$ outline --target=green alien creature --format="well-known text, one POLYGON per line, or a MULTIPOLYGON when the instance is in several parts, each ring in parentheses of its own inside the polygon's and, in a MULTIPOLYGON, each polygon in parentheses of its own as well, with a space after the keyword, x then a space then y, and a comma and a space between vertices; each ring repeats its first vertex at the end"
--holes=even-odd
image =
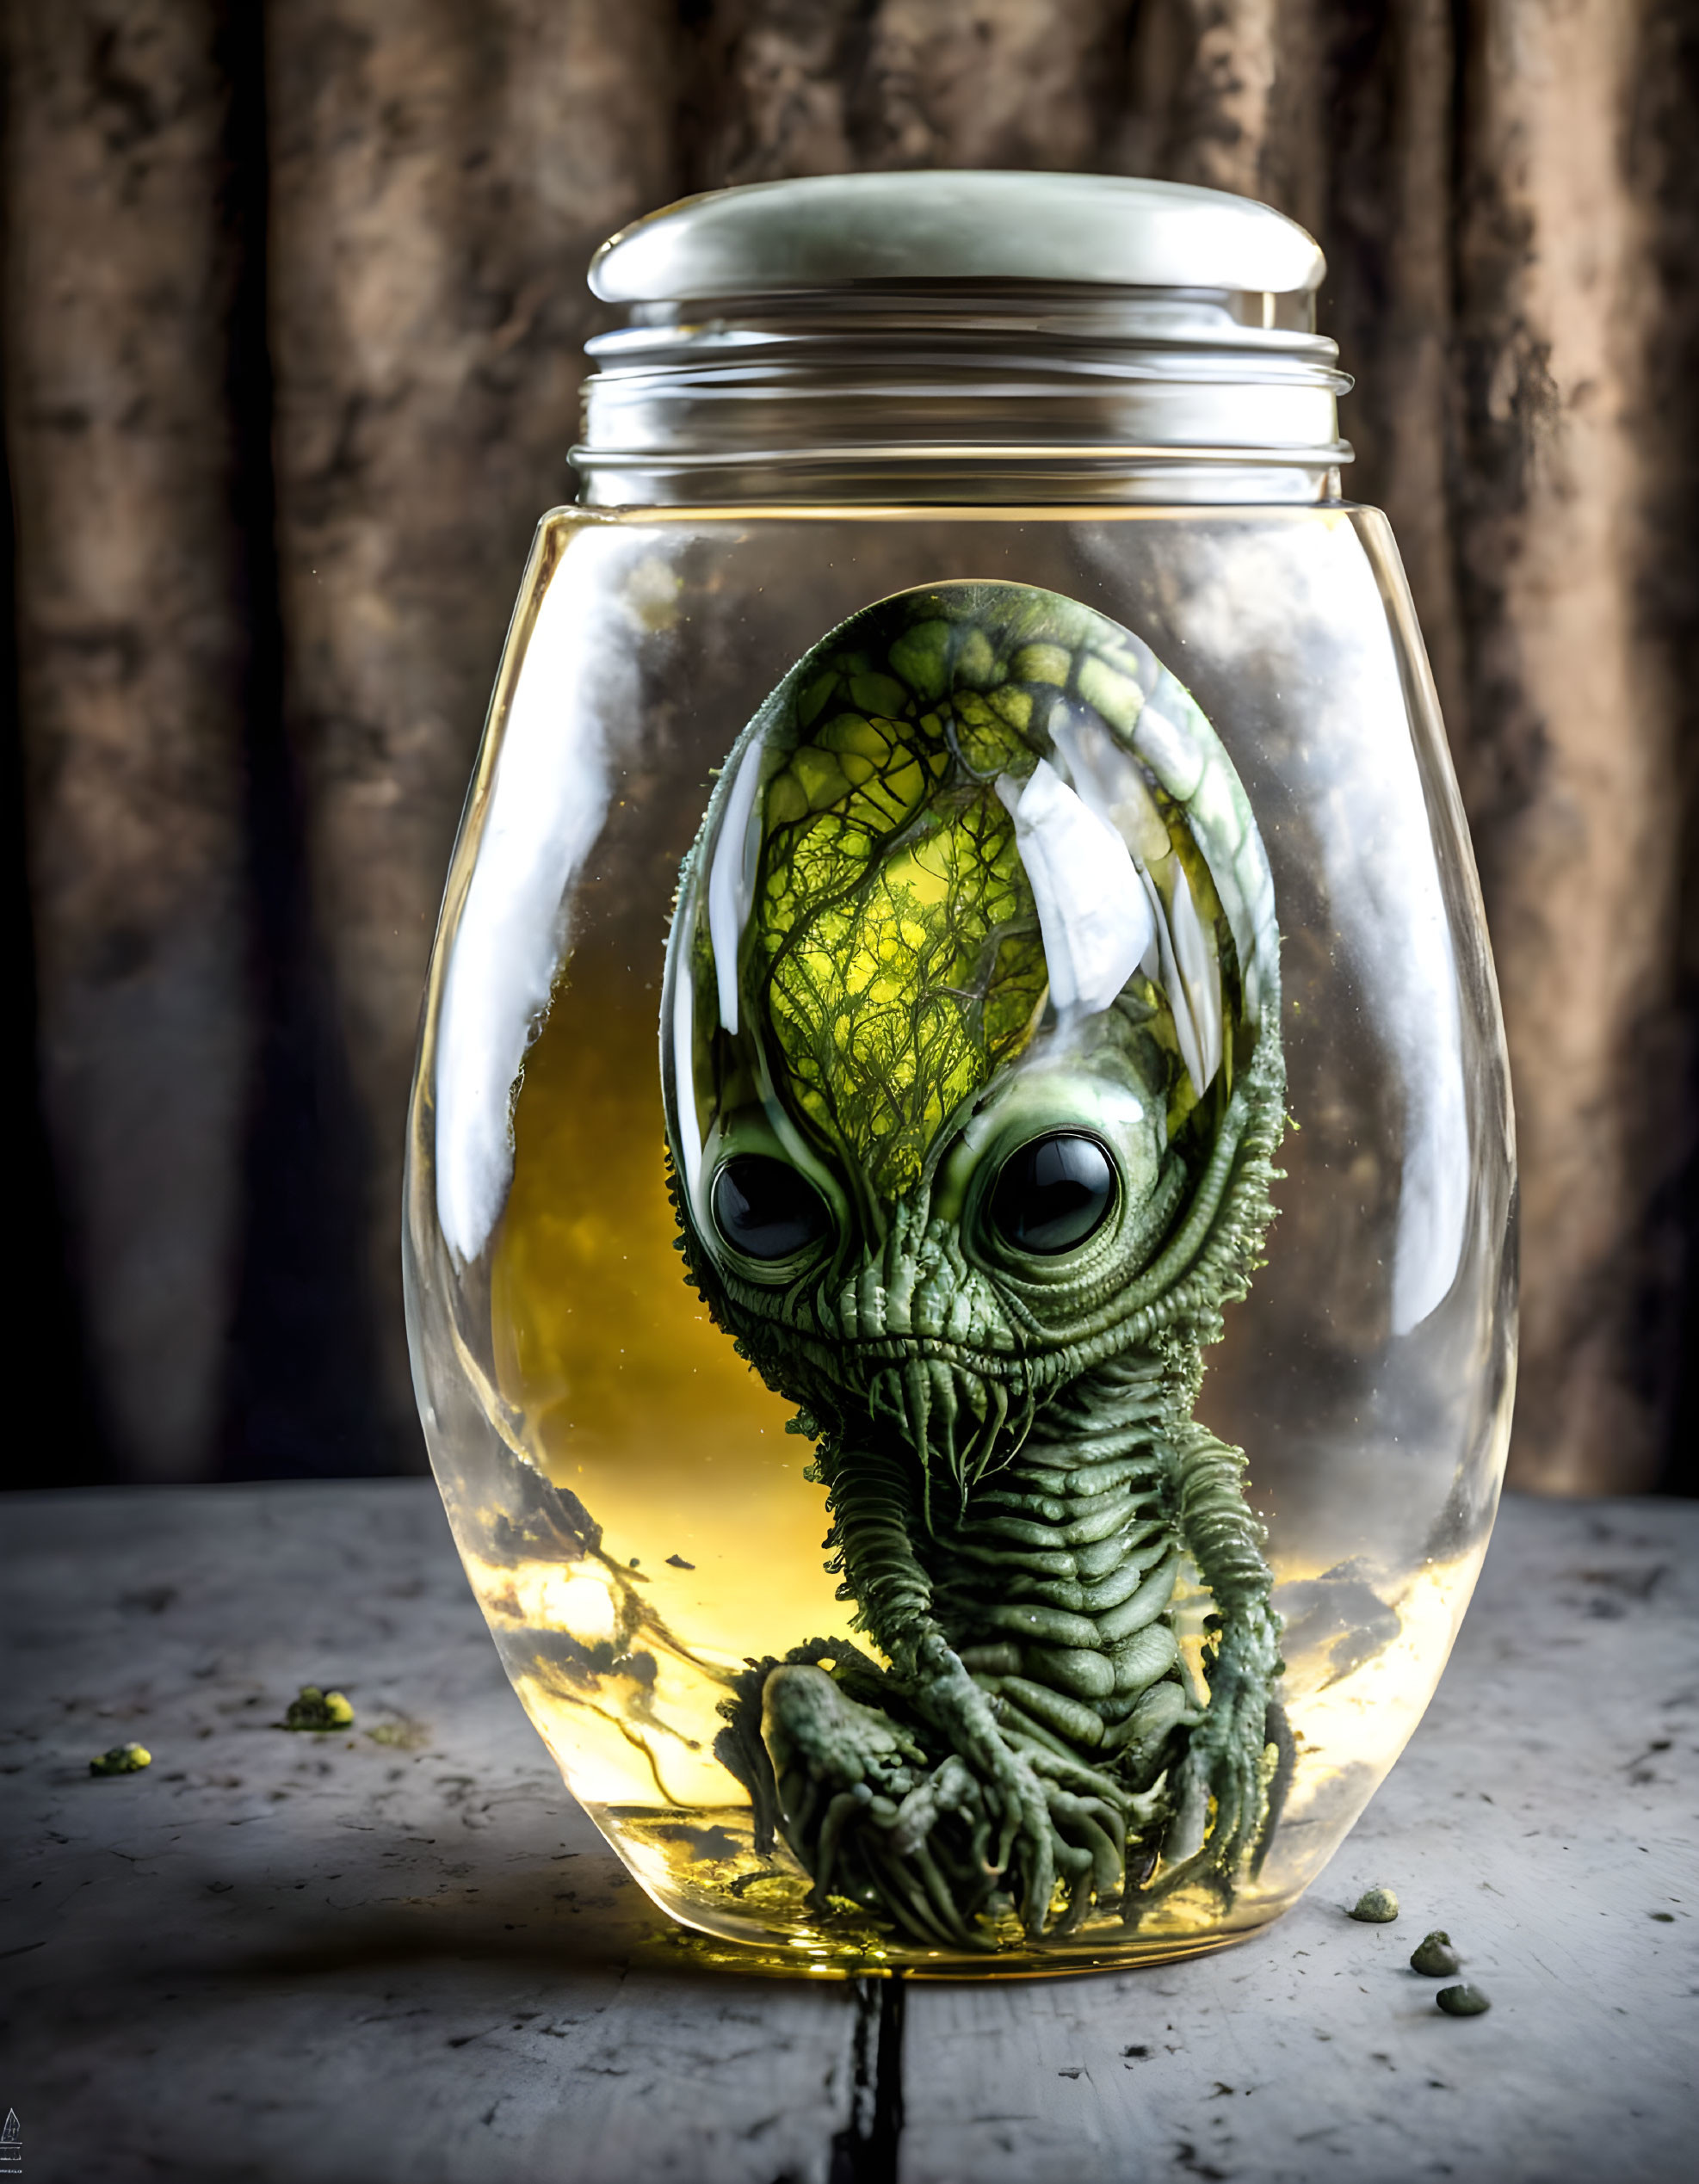
POLYGON ((1132 1923, 1183 1887, 1205 1885, 1227 1903, 1266 1853, 1291 1768, 1271 1576, 1241 1484, 1244 1459, 1195 1419, 1206 1346, 1258 1265, 1285 1101, 1273 888, 1262 840, 1233 763, 1195 705, 1138 638, 1077 602, 1011 583, 956 583, 896 595, 854 615, 798 663, 735 744, 683 872, 662 1014, 671 1181, 688 1276, 766 1383, 796 1404, 830 1500, 831 1565, 872 1651, 822 1638, 751 1667, 726 1705, 718 1753, 810 1876, 817 1905, 843 1898, 930 1948, 1010 1949, 1113 1910, 1132 1923), (1200 1675, 1177 1636, 1177 1583, 1209 1594, 1200 1675))

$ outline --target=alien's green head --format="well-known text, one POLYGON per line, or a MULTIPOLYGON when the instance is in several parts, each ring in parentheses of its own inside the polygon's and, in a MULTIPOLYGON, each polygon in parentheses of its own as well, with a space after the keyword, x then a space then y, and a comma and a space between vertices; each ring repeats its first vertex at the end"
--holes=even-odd
POLYGON ((1198 709, 1138 639, 1079 603, 1017 584, 961 583, 899 595, 857 614, 806 654, 763 705, 733 749, 684 870, 669 953, 662 1035, 668 1132, 688 1262, 717 1317, 742 1339, 765 1379, 841 1430, 886 1419, 965 1482, 1009 1442, 1008 1420, 1084 1367, 1184 1313, 1206 1332, 1222 1297, 1241 1287, 1266 1218, 1262 1184, 1282 1102, 1273 889, 1258 832, 1231 762, 1198 709))

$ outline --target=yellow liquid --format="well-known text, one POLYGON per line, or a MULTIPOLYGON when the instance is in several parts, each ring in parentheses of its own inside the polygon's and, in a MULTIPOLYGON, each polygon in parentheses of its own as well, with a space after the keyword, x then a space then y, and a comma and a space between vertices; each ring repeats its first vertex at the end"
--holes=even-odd
MULTIPOLYGON (((1031 1943, 1011 1929, 996 1956, 964 1957, 907 1944, 846 1906, 824 1916, 807 1907, 808 1880, 786 1851, 757 1853, 748 1795, 714 1754, 721 1704, 746 1660, 848 1633, 850 1612, 825 1564, 825 1492, 805 1477, 809 1444, 784 1430, 792 1410, 745 1367, 684 1280, 665 1184, 656 1026, 648 996, 575 960, 526 1063, 514 1115, 515 1178, 492 1262, 491 1306, 498 1391, 529 1459, 602 1527, 600 1554, 467 1564, 522 1700, 572 1789, 662 1909, 712 1937, 744 1945, 725 1957, 745 1968, 832 1975, 899 1966, 946 1976, 963 1969, 1029 1975, 1170 1959, 1241 1937, 1288 1908, 1344 1836, 1424 1707, 1478 1571, 1480 1555, 1420 1569, 1388 1595, 1398 1633, 1349 1674, 1289 1650, 1286 1697, 1300 1757, 1282 1828, 1260 1880, 1242 1887, 1229 1915, 1207 1894, 1176 1896, 1133 1933, 1112 1913, 1088 1920, 1071 1935, 1031 1943)), ((1208 1597, 1198 1594, 1178 1619, 1193 1652, 1208 1597)), ((1315 1568, 1276 1561, 1279 1580, 1317 1576, 1315 1568)))

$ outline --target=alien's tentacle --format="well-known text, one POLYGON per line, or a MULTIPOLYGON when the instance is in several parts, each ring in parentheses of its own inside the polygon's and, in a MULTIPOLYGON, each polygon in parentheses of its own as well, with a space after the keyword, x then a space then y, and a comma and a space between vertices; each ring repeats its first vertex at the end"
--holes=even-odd
POLYGON ((1158 1885, 1163 1894, 1195 1879, 1209 1878, 1225 1894, 1246 1854, 1259 1860, 1278 1813, 1270 1790, 1284 1726, 1273 1693, 1280 1669, 1278 1617, 1271 1607, 1272 1576, 1262 1552, 1266 1533, 1245 1502, 1242 1489, 1243 1456, 1193 1422, 1177 1432, 1173 1486, 1179 1529, 1214 1602, 1212 1642, 1205 1660, 1210 1700, 1203 1721, 1193 1732, 1179 1775, 1177 1810, 1164 1849, 1169 1864, 1158 1885))

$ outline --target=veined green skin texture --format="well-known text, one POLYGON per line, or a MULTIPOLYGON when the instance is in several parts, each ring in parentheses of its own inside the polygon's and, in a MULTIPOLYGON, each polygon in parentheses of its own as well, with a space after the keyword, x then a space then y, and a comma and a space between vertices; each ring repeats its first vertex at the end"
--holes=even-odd
POLYGON ((797 1404, 828 1494, 840 1595, 883 1660, 822 1638, 751 1667, 726 1703, 718 1753, 811 1876, 819 1908, 845 1898, 928 1949, 1010 1951, 1114 1909, 1131 1925, 1178 1889, 1202 1884, 1227 1908, 1268 1848, 1291 1768, 1264 1533, 1242 1493, 1243 1458, 1195 1419, 1205 1350, 1260 1262, 1284 1106, 1277 933, 1266 857, 1242 784, 1203 714, 1138 638, 1078 602, 1016 584, 960 583, 880 601, 824 638, 774 692, 733 749, 682 874, 662 1018, 670 1159, 687 1275, 768 1385, 797 1404), (1015 814, 1041 765, 1121 838, 1157 935, 1117 990, 1082 999, 1037 897, 1015 814), (993 1218, 998 1178, 1020 1149, 1055 1132, 1091 1138, 1113 1168, 1113 1211, 1073 1249, 1026 1251, 993 1218), (716 1215, 716 1177, 751 1156, 794 1169, 816 1196, 819 1231, 780 1261, 751 1259, 716 1215), (1174 1588, 1192 1572, 1212 1597, 1200 1688, 1176 1639, 1174 1588))

